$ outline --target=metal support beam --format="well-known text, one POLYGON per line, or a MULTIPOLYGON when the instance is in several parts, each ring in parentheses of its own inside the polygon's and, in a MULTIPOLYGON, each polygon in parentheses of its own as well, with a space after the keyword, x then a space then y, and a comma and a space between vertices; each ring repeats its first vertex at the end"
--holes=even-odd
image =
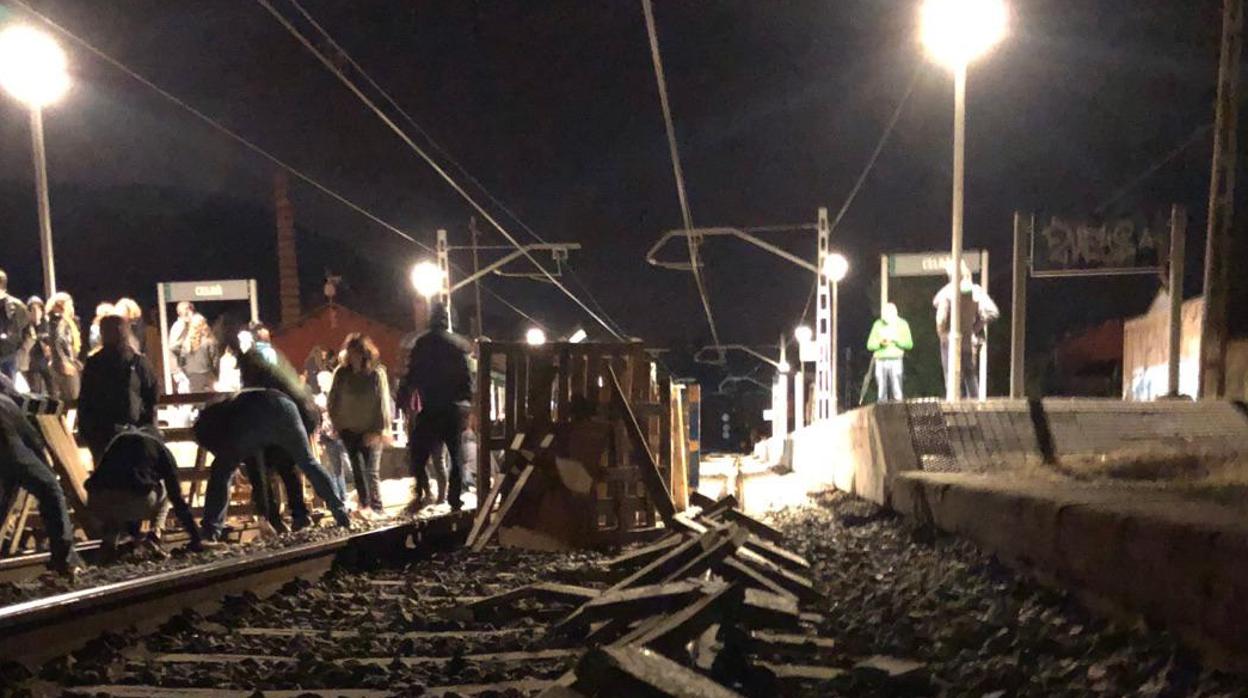
POLYGON ((494 272, 515 259, 534 251, 550 251, 555 252, 581 249, 581 245, 577 243, 545 243, 524 245, 519 249, 517 249, 486 266, 481 268, 473 274, 450 286, 450 292, 453 293, 476 281, 485 275, 494 272))
POLYGON ((441 281, 441 288, 438 294, 439 303, 442 303, 446 314, 447 328, 452 329, 451 296, 449 250, 446 229, 439 229, 437 233, 436 242, 437 263, 439 268, 441 281))
POLYGON ((1021 212, 1014 212, 1014 240, 1012 276, 1011 330, 1010 373, 1010 386, 1009 395, 1011 399, 1023 399, 1026 393, 1025 382, 1025 358, 1027 295, 1027 284, 1029 269, 1030 238, 1034 233, 1032 226, 1035 218, 1025 221, 1021 212))
POLYGON ((695 228, 690 231, 678 230, 667 231, 647 252, 646 259, 651 265, 662 268, 685 271, 692 271, 692 265, 687 262, 674 262, 664 261, 657 258, 658 251, 669 241, 675 238, 695 236, 699 238, 714 237, 735 237, 782 258, 813 273, 818 273, 818 267, 795 255, 740 228, 726 227, 709 227, 705 228, 695 228))
POLYGON ((816 307, 816 340, 818 347, 816 366, 815 391, 815 420, 829 419, 834 415, 832 362, 833 356, 831 325, 831 286, 829 277, 824 271, 829 253, 830 237, 830 229, 827 208, 820 208, 818 214, 817 243, 817 270, 818 277, 816 307))
POLYGON ((1174 397, 1180 394, 1182 318, 1185 256, 1186 212, 1184 207, 1176 204, 1172 206, 1170 221, 1170 246, 1168 284, 1169 292, 1169 320, 1167 394, 1174 397))

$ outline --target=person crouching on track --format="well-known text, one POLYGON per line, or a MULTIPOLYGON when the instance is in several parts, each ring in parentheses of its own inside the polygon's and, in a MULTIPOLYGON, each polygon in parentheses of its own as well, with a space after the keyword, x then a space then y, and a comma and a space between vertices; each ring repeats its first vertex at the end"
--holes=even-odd
POLYGON ((45 460, 46 444, 42 436, 31 423, 19 401, 23 399, 17 392, 15 385, 5 375, 0 375, 0 490, 7 490, 15 486, 23 488, 37 500, 42 521, 49 540, 50 555, 49 569, 71 577, 85 565, 73 549, 73 528, 69 520, 64 494, 50 464, 45 460))
POLYGON ((195 553, 204 549, 189 507, 182 495, 178 478, 176 461, 155 428, 125 428, 110 441, 92 475, 86 482, 89 510, 102 526, 102 559, 106 562, 116 559, 119 539, 128 532, 136 546, 144 542, 163 557, 164 551, 159 547, 161 529, 171 505, 180 523, 190 536, 187 548, 195 553), (151 529, 145 540, 141 535, 142 521, 151 521, 151 529))
POLYGON ((276 448, 292 459, 312 485, 315 493, 327 504, 338 526, 349 527, 350 522, 342 500, 335 492, 330 477, 312 453, 307 432, 294 402, 282 392, 270 389, 246 389, 222 400, 206 405, 201 411, 193 429, 199 445, 213 454, 214 459, 209 476, 202 525, 204 539, 219 540, 228 503, 231 477, 245 458, 262 458, 266 449, 276 448))

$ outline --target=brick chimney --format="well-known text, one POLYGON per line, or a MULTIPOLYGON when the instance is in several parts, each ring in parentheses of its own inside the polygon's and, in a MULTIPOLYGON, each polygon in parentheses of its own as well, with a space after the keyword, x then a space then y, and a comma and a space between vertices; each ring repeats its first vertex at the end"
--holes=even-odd
POLYGON ((276 221, 280 308, 280 324, 286 325, 297 321, 301 315, 298 269, 293 207, 288 196, 288 180, 286 172, 278 170, 274 178, 274 193, 276 221))

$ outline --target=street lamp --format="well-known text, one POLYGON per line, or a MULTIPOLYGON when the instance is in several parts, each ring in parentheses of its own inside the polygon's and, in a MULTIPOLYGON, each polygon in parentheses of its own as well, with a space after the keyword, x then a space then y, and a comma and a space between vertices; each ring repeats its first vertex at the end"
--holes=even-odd
POLYGON ((965 141, 965 100, 967 69, 969 63, 986 53, 1006 35, 1008 24, 1008 12, 1003 0, 925 0, 921 10, 921 40, 931 57, 954 72, 955 82, 955 104, 951 260, 951 281, 954 297, 951 304, 946 383, 948 401, 957 401, 961 394, 961 309, 958 300, 961 288, 965 141))
POLYGON ((31 27, 16 24, 0 32, 0 85, 15 98, 27 106, 30 112, 33 154, 44 279, 45 298, 50 298, 56 293, 56 284, 52 237, 42 114, 43 109, 59 100, 68 91, 70 84, 65 54, 57 43, 49 36, 31 27))
POLYGON ((823 272, 827 277, 831 286, 831 321, 830 325, 831 353, 831 369, 830 373, 831 391, 831 415, 839 414, 838 377, 839 349, 838 331, 839 301, 839 284, 847 275, 849 268, 849 263, 846 257, 839 253, 832 252, 825 258, 823 272))
POLYGON ((443 282, 443 273, 436 263, 429 261, 423 261, 414 265, 410 273, 410 279, 414 290, 428 301, 442 290, 443 282))
POLYGON ((531 346, 540 346, 545 344, 547 340, 546 333, 540 328, 534 327, 528 329, 525 336, 526 342, 531 346))

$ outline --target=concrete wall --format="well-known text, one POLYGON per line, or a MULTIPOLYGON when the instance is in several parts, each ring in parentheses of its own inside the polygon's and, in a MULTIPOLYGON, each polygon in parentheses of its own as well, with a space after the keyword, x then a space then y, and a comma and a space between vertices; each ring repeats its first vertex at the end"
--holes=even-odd
POLYGON ((892 475, 900 471, 918 468, 918 462, 911 444, 905 405, 896 403, 864 407, 844 413, 830 420, 805 427, 790 435, 787 464, 808 482, 837 488, 879 503, 887 503, 889 498, 889 482, 892 475))

